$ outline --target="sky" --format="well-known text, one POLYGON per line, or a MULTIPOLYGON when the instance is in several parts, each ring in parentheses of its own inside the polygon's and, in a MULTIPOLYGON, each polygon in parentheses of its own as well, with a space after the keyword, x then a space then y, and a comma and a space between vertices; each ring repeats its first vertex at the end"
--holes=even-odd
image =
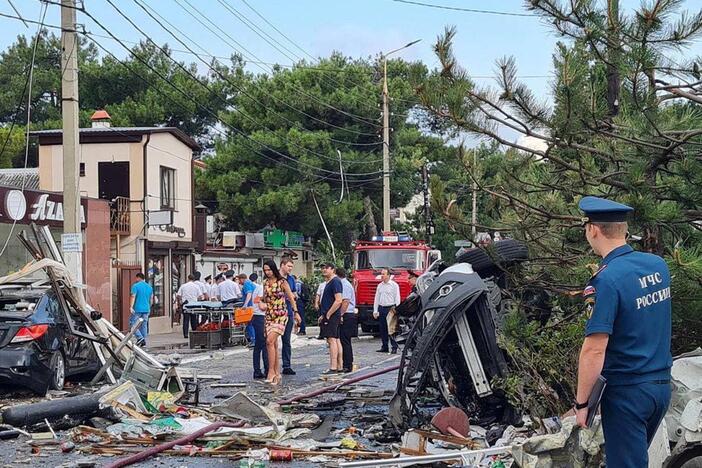
MULTIPOLYGON (((231 40, 215 30, 219 38, 189 16, 181 6, 193 5, 236 40, 248 61, 288 64, 307 53, 314 57, 327 56, 334 50, 352 57, 371 57, 402 46, 417 39, 422 41, 394 55, 409 60, 422 60, 432 69, 439 64, 431 48, 446 26, 456 26, 458 33, 455 42, 455 52, 460 64, 467 69, 478 83, 485 85, 494 84, 495 60, 505 56, 514 56, 521 77, 540 98, 548 99, 552 72, 552 54, 558 39, 550 27, 534 16, 516 16, 445 10, 414 5, 391 0, 142 0, 203 48, 192 47, 199 53, 227 56, 234 52, 231 40), (272 37, 267 40, 278 46, 282 53, 248 27, 235 14, 242 15, 272 37), (294 45, 281 36, 273 26, 294 41, 294 45)), ((106 0, 83 0, 86 9, 116 36, 126 41, 135 42, 144 39, 106 0)), ((144 13, 133 0, 110 0, 160 44, 167 43, 174 49, 184 49, 167 32, 144 13)), ((426 3, 461 8, 486 9, 507 13, 526 14, 522 0, 422 0, 426 3)), ((21 34, 34 34, 37 26, 32 24, 27 28, 20 21, 0 17, 0 49, 6 48, 21 34)), ((40 19, 40 0, 0 0, 0 13, 14 14, 10 1, 17 7, 23 17, 33 20, 40 19)), ((105 31, 79 11, 78 20, 88 31, 104 35, 105 31)), ((100 43, 120 58, 126 54, 119 44, 109 39, 99 38, 100 43)), ((60 7, 50 3, 46 24, 60 25, 60 7)), ((248 68, 257 73, 271 71, 267 64, 250 64, 248 68)), ((621 0, 622 10, 627 11, 639 4, 639 0, 621 0)), ((197 58, 189 54, 174 52, 176 58, 190 62, 197 62, 197 58)), ((687 0, 686 8, 700 8, 701 0, 687 0)), ((702 45, 696 44, 691 52, 702 56, 702 45)))

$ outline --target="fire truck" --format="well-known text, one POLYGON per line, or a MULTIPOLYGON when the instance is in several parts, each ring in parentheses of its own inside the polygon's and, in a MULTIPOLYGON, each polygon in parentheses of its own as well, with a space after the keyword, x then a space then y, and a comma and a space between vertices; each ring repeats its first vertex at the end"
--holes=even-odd
POLYGON ((353 257, 353 281, 356 297, 356 306, 359 311, 358 320, 362 331, 368 333, 377 333, 379 329, 378 319, 373 318, 373 307, 377 285, 381 282, 381 270, 389 267, 393 280, 399 284, 401 299, 405 299, 411 290, 408 280, 408 271, 412 271, 419 275, 425 272, 432 263, 441 258, 441 252, 433 249, 422 240, 412 240, 409 235, 402 233, 385 233, 381 236, 373 236, 370 241, 359 240, 352 243, 353 257))

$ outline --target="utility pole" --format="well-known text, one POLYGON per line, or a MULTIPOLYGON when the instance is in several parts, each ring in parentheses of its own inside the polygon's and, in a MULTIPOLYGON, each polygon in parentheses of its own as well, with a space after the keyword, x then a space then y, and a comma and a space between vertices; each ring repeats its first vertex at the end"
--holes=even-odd
POLYGON ((381 55, 383 63, 383 88, 382 92, 383 106, 383 231, 390 231, 391 227, 390 220, 390 158, 389 147, 390 141, 389 106, 389 96, 387 82, 387 57, 394 53, 403 50, 421 41, 415 40, 401 47, 381 55))
POLYGON ((477 209, 477 155, 475 149, 473 149, 473 175, 472 198, 472 232, 473 242, 475 242, 476 237, 477 209))
POLYGON ((390 131, 389 126, 389 100, 387 82, 387 56, 383 56, 383 91, 382 95, 383 101, 383 232, 390 231, 391 227, 390 222, 390 165, 389 144, 390 140, 389 135, 390 131))
POLYGON ((63 72, 62 77, 63 160, 64 232, 62 236, 62 248, 65 262, 74 277, 79 283, 83 283, 82 272, 82 256, 81 211, 79 185, 79 124, 78 119, 79 111, 78 76, 78 44, 76 30, 76 9, 75 0, 61 0, 61 30, 62 56, 61 60, 63 72))

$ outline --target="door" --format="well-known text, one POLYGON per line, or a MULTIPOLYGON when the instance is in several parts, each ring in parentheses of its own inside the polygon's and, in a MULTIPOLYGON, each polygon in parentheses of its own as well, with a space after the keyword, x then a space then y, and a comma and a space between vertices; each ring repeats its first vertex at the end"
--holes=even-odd
POLYGON ((111 201, 117 197, 121 197, 130 198, 129 162, 98 162, 98 190, 99 198, 111 201))
POLYGON ((129 310, 131 285, 136 281, 135 274, 141 271, 141 266, 137 264, 123 264, 118 267, 118 291, 120 303, 118 308, 115 326, 117 326, 122 332, 129 332, 129 322, 130 314, 129 310))

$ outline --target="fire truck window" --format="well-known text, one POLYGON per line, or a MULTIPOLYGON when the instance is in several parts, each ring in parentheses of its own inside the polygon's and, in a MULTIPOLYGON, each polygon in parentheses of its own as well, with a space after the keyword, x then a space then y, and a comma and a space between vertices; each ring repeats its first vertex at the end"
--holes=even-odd
POLYGON ((359 251, 358 253, 356 269, 377 269, 385 267, 400 269, 423 269, 422 256, 417 251, 409 250, 396 250, 375 250, 359 251))

